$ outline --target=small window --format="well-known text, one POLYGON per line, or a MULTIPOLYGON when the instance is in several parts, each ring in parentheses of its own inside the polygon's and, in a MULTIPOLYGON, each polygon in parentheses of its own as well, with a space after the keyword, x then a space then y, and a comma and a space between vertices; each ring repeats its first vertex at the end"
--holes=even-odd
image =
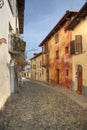
POLYGON ((40 69, 42 65, 42 64, 41 60, 40 63, 40 69))
POLYGON ((57 49, 56 54, 56 59, 59 59, 59 51, 57 49))
POLYGON ((67 54, 69 52, 69 48, 67 47, 65 47, 65 53, 67 54))
POLYGON ((76 35, 75 38, 75 51, 79 53, 83 52, 82 51, 82 36, 80 35, 76 35))
POLYGON ((41 74, 40 72, 40 76, 41 78, 41 74))
POLYGON ((42 76, 44 73, 44 69, 42 67, 42 76))
POLYGON ((69 71, 70 70, 66 69, 66 76, 69 76, 69 71))
POLYGON ((42 48, 42 52, 45 53, 49 52, 48 51, 48 43, 46 42, 42 48))
POLYGON ((55 36, 55 43, 58 43, 59 39, 58 38, 58 33, 56 33, 55 36))

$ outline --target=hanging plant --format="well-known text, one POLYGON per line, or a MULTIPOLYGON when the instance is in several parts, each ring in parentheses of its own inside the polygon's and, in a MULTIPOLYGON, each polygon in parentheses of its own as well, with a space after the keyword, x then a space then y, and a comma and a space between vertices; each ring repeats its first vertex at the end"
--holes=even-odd
POLYGON ((20 51, 25 51, 25 48, 26 44, 18 35, 14 34, 12 36, 12 42, 13 50, 15 51, 22 52, 20 51))

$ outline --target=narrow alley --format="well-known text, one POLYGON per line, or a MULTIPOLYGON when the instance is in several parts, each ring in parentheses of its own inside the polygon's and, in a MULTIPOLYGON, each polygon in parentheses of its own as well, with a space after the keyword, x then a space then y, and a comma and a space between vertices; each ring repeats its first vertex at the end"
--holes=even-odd
POLYGON ((0 119, 0 130, 87 130, 87 110, 82 108, 82 107, 64 95, 60 92, 56 91, 49 86, 49 87, 44 86, 43 84, 39 84, 33 81, 26 80, 24 83, 24 85, 17 98, 16 98, 7 105, 3 113, 1 114, 0 119))

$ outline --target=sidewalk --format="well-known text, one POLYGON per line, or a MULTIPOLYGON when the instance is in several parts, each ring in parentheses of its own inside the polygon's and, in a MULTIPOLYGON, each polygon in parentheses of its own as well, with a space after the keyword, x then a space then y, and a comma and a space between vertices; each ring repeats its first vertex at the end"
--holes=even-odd
POLYGON ((84 96, 80 95, 77 93, 73 91, 61 88, 57 87, 53 88, 57 91, 58 91, 62 93, 77 103, 85 109, 87 109, 87 96, 84 96))
POLYGON ((62 93, 77 103, 85 109, 87 110, 87 96, 80 95, 77 93, 73 91, 67 89, 61 88, 57 86, 51 86, 40 82, 34 81, 40 84, 44 84, 43 85, 50 88, 54 90, 62 93))

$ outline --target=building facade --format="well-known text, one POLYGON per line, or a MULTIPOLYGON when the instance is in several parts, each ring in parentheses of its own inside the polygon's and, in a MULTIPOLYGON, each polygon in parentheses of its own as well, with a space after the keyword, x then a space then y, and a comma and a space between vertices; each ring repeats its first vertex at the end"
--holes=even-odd
POLYGON ((67 29, 72 30, 72 37, 71 46, 72 62, 73 69, 72 74, 73 86, 73 90, 74 90, 83 95, 87 95, 87 60, 86 62, 87 54, 87 1, 79 11, 75 18, 73 19, 67 28, 67 29))
POLYGON ((42 52, 37 54, 32 58, 31 59, 31 79, 34 80, 41 81, 42 82, 46 82, 46 74, 45 70, 42 66, 42 52))
POLYGON ((71 19, 77 14, 77 12, 71 11, 66 11, 65 15, 64 15, 56 25, 46 37, 41 43, 40 45, 42 48, 42 55, 43 59, 42 64, 45 69, 46 69, 46 76, 47 82, 48 82, 53 85, 61 85, 59 86, 64 87, 70 89, 72 88, 72 60, 70 52, 70 42, 72 38, 72 31, 65 31, 66 26, 70 23, 71 19))
POLYGON ((12 92, 13 94, 14 90, 15 85, 14 87, 15 82, 14 77, 15 77, 14 66, 14 60, 12 58, 12 54, 10 54, 11 45, 9 40, 10 40, 11 35, 13 34, 17 34, 19 31, 19 34, 23 33, 23 21, 24 15, 23 17, 24 11, 24 0, 22 0, 20 3, 20 0, 2 0, 2 4, 1 2, 0 7, 1 5, 0 10, 0 14, 1 18, 0 23, 0 74, 1 72, 0 79, 0 109, 2 109, 3 105, 4 105, 8 98, 11 94, 12 92))

